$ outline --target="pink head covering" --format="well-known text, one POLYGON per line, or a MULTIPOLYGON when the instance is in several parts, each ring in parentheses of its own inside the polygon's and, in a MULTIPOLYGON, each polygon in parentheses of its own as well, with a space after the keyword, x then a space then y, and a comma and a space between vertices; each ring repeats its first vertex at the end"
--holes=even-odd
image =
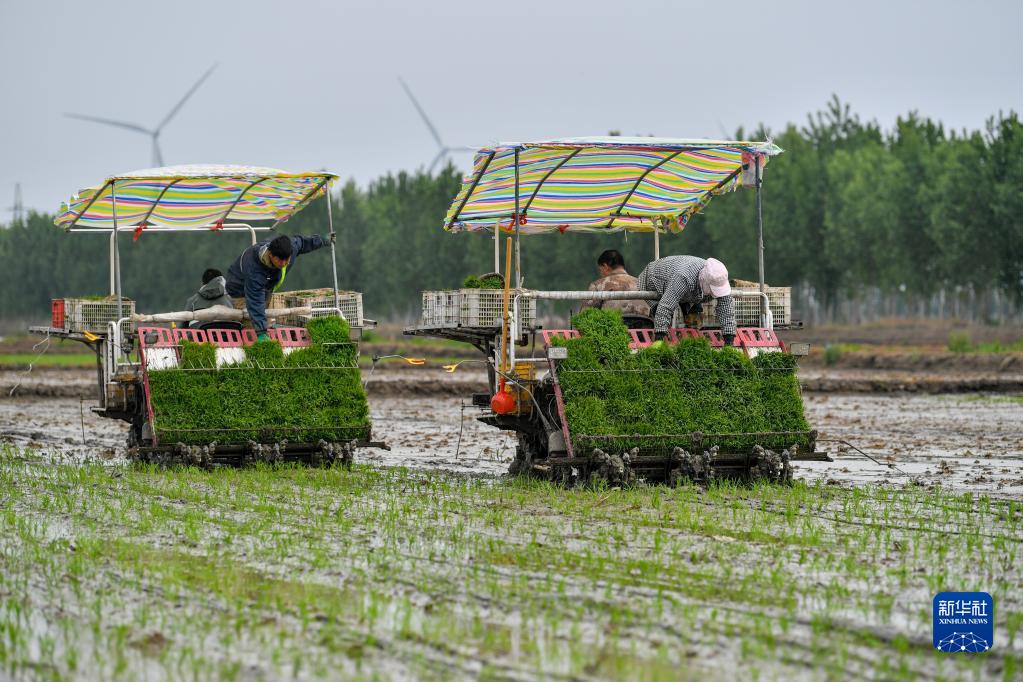
POLYGON ((699 277, 699 283, 704 294, 718 298, 730 295, 730 288, 728 272, 724 264, 718 260, 713 258, 708 258, 704 267, 700 272, 699 277))

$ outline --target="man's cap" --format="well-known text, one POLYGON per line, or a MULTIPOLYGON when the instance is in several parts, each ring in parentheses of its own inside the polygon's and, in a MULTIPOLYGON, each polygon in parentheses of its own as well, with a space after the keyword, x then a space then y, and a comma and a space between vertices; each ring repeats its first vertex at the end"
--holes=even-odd
POLYGON ((703 293, 718 298, 730 295, 731 291, 729 280, 728 272, 724 264, 720 261, 714 258, 708 258, 705 265, 700 272, 699 277, 699 282, 703 293))

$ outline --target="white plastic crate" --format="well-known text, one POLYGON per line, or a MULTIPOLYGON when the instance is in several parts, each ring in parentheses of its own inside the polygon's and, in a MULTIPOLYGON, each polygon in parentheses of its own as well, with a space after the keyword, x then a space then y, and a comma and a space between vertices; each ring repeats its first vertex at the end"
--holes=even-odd
MULTIPOLYGON (((761 323, 761 307, 762 299, 758 288, 732 288, 732 295, 735 302, 737 325, 742 326, 759 327, 761 323)), ((774 325, 788 325, 791 320, 791 287, 766 287, 765 291, 772 316, 774 325)), ((704 318, 704 324, 716 324, 715 311, 715 306, 713 302, 705 307, 704 318)))
POLYGON ((459 290, 443 290, 441 291, 422 291, 422 303, 421 326, 429 328, 446 328, 458 326, 459 301, 459 290))
POLYGON ((274 309, 278 309, 287 307, 286 302, 286 296, 291 292, 278 292, 272 294, 270 300, 267 305, 267 308, 274 309))
MULTIPOLYGON (((124 318, 130 318, 135 312, 135 301, 122 297, 120 309, 116 297, 108 297, 103 299, 88 299, 72 298, 56 299, 54 307, 54 326, 62 329, 67 332, 89 332, 95 334, 105 335, 108 331, 108 323, 124 318), (58 324, 56 302, 63 300, 62 308, 63 324, 58 324)), ((130 320, 122 324, 122 333, 129 331, 133 326, 130 320)))
MULTIPOLYGON (((503 320, 503 290, 495 289, 460 289, 458 290, 434 291, 423 292, 423 307, 421 321, 422 327, 441 328, 463 327, 484 328, 499 328, 503 320)), ((522 297, 519 302, 518 328, 522 331, 535 329, 536 324, 536 299, 522 297)), ((511 290, 512 299, 523 290, 511 290)), ((513 305, 510 299, 509 306, 513 305)))
MULTIPOLYGON (((732 287, 731 294, 735 303, 736 325, 740 327, 760 327, 762 323, 760 316, 762 299, 758 287, 732 287)), ((791 322, 791 287, 767 287, 766 291, 774 326, 786 325, 791 322)), ((717 327, 715 300, 703 304, 703 314, 701 320, 701 327, 717 327)), ((682 313, 675 311, 673 326, 678 327, 683 325, 682 313)))
MULTIPOLYGON (((504 291, 499 289, 459 289, 459 325, 467 327, 500 327, 503 321, 504 291)), ((518 329, 523 330, 535 328, 536 306, 536 298, 519 298, 518 329)), ((509 309, 513 306, 514 297, 523 290, 510 290, 509 309)))
MULTIPOLYGON (((278 293, 271 298, 271 304, 279 303, 281 307, 297 307, 308 306, 312 308, 311 317, 321 317, 335 314, 334 289, 322 288, 323 289, 303 290, 278 293), (281 296, 277 301, 273 298, 277 296, 281 296)), ((342 314, 352 327, 363 327, 363 307, 362 296, 361 292, 345 291, 338 291, 338 306, 342 314)), ((284 324, 293 324, 301 326, 305 321, 297 318, 289 318, 280 322, 284 324)))

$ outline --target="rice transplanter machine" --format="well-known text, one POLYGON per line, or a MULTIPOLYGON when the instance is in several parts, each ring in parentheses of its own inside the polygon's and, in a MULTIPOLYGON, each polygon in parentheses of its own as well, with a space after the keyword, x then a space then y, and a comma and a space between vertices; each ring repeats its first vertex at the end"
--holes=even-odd
MULTIPOLYGON (((660 258, 660 236, 679 233, 712 197, 744 187, 755 188, 759 281, 753 286, 732 286, 738 329, 734 345, 748 356, 783 351, 805 356, 807 344, 784 344, 776 334, 777 329, 802 327, 791 316, 791 288, 765 285, 761 193, 763 167, 782 150, 770 142, 611 137, 594 137, 499 145, 481 149, 445 217, 445 231, 491 234, 494 240, 494 272, 501 272, 501 235, 507 236, 504 273, 506 290, 468 289, 423 292, 421 319, 404 333, 470 342, 487 357, 489 393, 472 395, 482 423, 517 433, 518 447, 510 470, 564 481, 599 474, 611 480, 671 481, 683 476, 698 479, 720 474, 784 479, 791 475, 791 461, 831 461, 815 448, 816 431, 728 434, 730 442, 745 442, 744 447, 712 447, 716 434, 673 434, 674 447, 663 446, 668 434, 650 435, 651 446, 615 453, 605 444, 630 434, 573 437, 559 380, 559 368, 567 349, 551 342, 580 334, 574 329, 541 329, 536 320, 537 300, 585 301, 592 300, 658 299, 656 292, 537 291, 524 288, 520 246, 522 236, 542 234, 636 232, 653 234, 653 259, 660 258), (515 349, 539 342, 544 352, 526 357, 515 349)), ((725 344, 710 304, 696 328, 676 323, 669 333, 669 344, 687 337, 705 337, 716 350, 725 344)), ((630 329, 633 350, 653 344, 654 328, 630 329)))
MULTIPOLYGON (((71 233, 107 236, 110 245, 109 295, 104 297, 54 299, 50 326, 30 328, 36 334, 79 341, 97 353, 98 404, 91 409, 100 416, 129 422, 128 453, 139 460, 203 465, 294 460, 315 462, 350 461, 355 446, 384 446, 372 441, 368 425, 317 424, 316 433, 326 430, 336 436, 306 441, 302 429, 283 430, 271 423, 242 438, 230 432, 209 434, 208 442, 187 444, 166 438, 160 423, 155 418, 149 383, 150 372, 180 367, 182 341, 215 345, 217 367, 245 360, 245 349, 256 341, 254 330, 241 328, 247 312, 221 306, 194 313, 183 311, 150 315, 136 314, 135 302, 124 295, 121 284, 121 237, 130 232, 135 242, 148 233, 244 235, 255 245, 258 232, 270 232, 318 198, 326 196, 335 175, 323 172, 291 173, 271 168, 222 165, 192 165, 149 169, 111 176, 98 186, 79 191, 63 206, 55 224, 71 233)), ((363 318, 362 293, 339 290, 334 242, 330 244, 333 284, 327 289, 274 293, 266 313, 275 326, 268 331, 286 355, 311 343, 304 324, 313 317, 336 314, 349 321, 351 341, 357 346, 364 324, 376 324, 363 318)), ((330 367, 322 371, 360 372, 356 367, 330 367)), ((334 232, 328 199, 329 233, 334 232)))

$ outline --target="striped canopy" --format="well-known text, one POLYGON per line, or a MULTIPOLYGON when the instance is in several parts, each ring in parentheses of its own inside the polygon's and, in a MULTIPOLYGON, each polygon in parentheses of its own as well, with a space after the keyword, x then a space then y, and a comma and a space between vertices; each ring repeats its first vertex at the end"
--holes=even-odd
POLYGON ((622 231, 653 231, 655 224, 668 231, 681 232, 691 216, 700 211, 712 196, 755 184, 755 159, 759 158, 761 168, 782 149, 770 142, 696 140, 634 137, 595 137, 497 145, 477 152, 472 173, 466 176, 445 219, 446 231, 492 231, 496 223, 501 230, 511 231, 517 221, 521 234, 574 231, 607 232, 622 231), (516 220, 516 192, 520 201, 516 220), (518 159, 518 181, 516 185, 516 155, 518 159))
POLYGON ((225 165, 186 165, 141 170, 109 177, 99 186, 81 190, 62 206, 55 224, 66 229, 77 228, 109 229, 114 227, 114 211, 118 227, 162 226, 175 227, 218 226, 227 221, 250 222, 271 220, 277 222, 284 221, 305 207, 310 201, 324 194, 329 184, 338 177, 326 172, 291 173, 271 168, 225 165))

